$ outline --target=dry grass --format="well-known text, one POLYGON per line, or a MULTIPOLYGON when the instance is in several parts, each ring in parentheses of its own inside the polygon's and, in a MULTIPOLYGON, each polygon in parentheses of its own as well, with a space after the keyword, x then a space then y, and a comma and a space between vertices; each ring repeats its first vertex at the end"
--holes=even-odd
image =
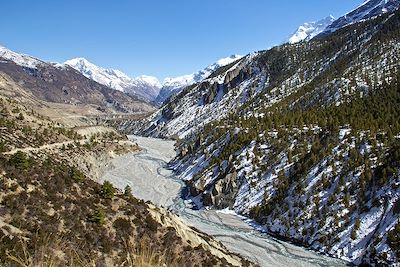
MULTIPOLYGON (((7 253, 6 263, 2 267, 13 267, 15 266, 22 267, 94 267, 99 266, 97 260, 86 259, 80 255, 76 249, 70 247, 66 241, 62 238, 58 237, 47 236, 47 237, 40 239, 40 245, 36 245, 32 248, 27 240, 19 240, 16 248, 12 251, 7 253)), ((123 259, 112 259, 112 262, 123 262, 120 264, 111 266, 132 267, 177 267, 178 265, 167 261, 164 255, 160 255, 156 250, 152 249, 149 238, 144 238, 136 244, 129 242, 125 242, 125 255, 123 259)))
POLYGON ((130 242, 125 242, 126 259, 122 265, 122 266, 133 267, 178 267, 179 265, 173 263, 168 261, 164 255, 160 255, 157 251, 152 248, 151 243, 149 238, 143 237, 137 244, 133 244, 130 242))
POLYGON ((67 242, 62 238, 49 235, 43 238, 35 237, 36 242, 32 242, 28 243, 28 241, 24 239, 19 240, 13 251, 7 251, 7 264, 4 266, 38 267, 52 267, 65 266, 76 267, 74 266, 87 267, 96 266, 94 261, 84 259, 73 249, 69 247, 67 242), (33 247, 30 246, 30 243, 34 243, 33 247))

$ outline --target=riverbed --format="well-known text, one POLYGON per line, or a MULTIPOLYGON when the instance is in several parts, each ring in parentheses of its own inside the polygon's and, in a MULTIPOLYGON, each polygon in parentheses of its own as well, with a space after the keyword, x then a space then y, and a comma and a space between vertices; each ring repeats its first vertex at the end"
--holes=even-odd
POLYGON ((241 217, 229 211, 203 210, 193 210, 181 197, 182 183, 166 165, 175 155, 174 142, 160 139, 131 136, 128 138, 138 144, 142 150, 138 153, 132 153, 117 157, 111 161, 101 180, 107 180, 122 190, 128 185, 132 188, 132 194, 139 199, 148 200, 158 206, 166 208, 179 215, 185 223, 191 225, 221 241, 228 249, 241 255, 262 266, 345 266, 344 262, 276 239, 253 228, 241 217))

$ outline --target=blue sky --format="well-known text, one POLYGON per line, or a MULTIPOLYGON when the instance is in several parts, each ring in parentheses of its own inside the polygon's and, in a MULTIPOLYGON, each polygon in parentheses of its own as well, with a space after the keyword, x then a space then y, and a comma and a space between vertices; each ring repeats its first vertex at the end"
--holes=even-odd
POLYGON ((84 57, 98 65, 119 69, 131 76, 137 76, 142 74, 153 75, 161 79, 192 73, 212 63, 219 58, 235 54, 242 54, 265 49, 282 42, 301 24, 308 21, 318 20, 331 14, 338 17, 362 3, 362 0, 178 0, 37 0, 2 0, 0 20, 0 44, 12 50, 32 55, 45 60, 61 62, 74 57, 84 57))

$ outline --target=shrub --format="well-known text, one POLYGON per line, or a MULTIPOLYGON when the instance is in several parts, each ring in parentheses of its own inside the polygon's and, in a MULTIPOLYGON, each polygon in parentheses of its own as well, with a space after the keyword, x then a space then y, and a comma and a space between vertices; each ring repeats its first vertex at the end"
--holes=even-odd
POLYGON ((24 117, 22 113, 19 113, 19 115, 17 117, 18 120, 24 120, 24 117))
POLYGON ((124 193, 125 196, 129 198, 133 197, 132 192, 132 190, 130 186, 128 184, 125 188, 124 193))
POLYGON ((354 227, 351 233, 351 239, 354 240, 357 238, 357 231, 354 227))
POLYGON ((24 170, 28 168, 29 167, 29 163, 27 155, 23 152, 22 151, 18 151, 14 154, 13 154, 9 160, 10 164, 14 165, 16 168, 24 170))
POLYGON ((389 246, 393 249, 396 254, 397 257, 400 258, 400 221, 394 228, 394 229, 389 232, 387 238, 389 246))
POLYGON ((100 208, 98 208, 89 216, 88 221, 92 223, 100 224, 104 224, 105 222, 105 218, 106 218, 104 210, 100 208))
POLYGON ((110 199, 114 196, 116 190, 115 189, 112 184, 108 181, 104 181, 104 182, 101 189, 101 195, 103 198, 110 199))
POLYGON ((80 183, 84 181, 85 180, 85 176, 81 171, 74 167, 72 167, 70 173, 71 171, 71 177, 75 182, 80 183))
POLYGON ((0 152, 2 152, 6 151, 6 145, 4 141, 1 141, 0 144, 0 152))
POLYGON ((149 213, 146 217, 145 221, 146 221, 147 228, 154 232, 156 232, 158 228, 159 224, 149 213))

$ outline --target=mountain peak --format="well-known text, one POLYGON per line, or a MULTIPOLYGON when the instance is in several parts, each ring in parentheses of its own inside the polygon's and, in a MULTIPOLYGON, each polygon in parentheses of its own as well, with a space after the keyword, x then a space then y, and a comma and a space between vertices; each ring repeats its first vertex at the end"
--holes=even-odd
POLYGON ((235 54, 232 55, 228 57, 219 59, 215 64, 219 65, 220 66, 228 65, 229 64, 243 57, 243 56, 235 54))
POLYGON ((156 77, 152 76, 144 75, 142 75, 137 77, 134 79, 138 81, 142 81, 151 85, 155 87, 161 88, 162 86, 161 82, 156 77))
POLYGON ((122 71, 110 68, 103 68, 96 65, 92 63, 85 58, 79 57, 65 61, 64 64, 69 66, 75 69, 88 78, 114 89, 118 90, 137 97, 146 101, 151 101, 157 96, 160 89, 161 85, 157 78, 150 76, 145 75, 135 78, 131 78, 122 71))
POLYGON ((330 15, 325 18, 318 21, 309 22, 305 23, 299 27, 295 33, 289 38, 288 42, 291 44, 297 43, 306 40, 306 41, 310 40, 325 30, 331 23, 335 21, 335 18, 331 15, 330 15))

